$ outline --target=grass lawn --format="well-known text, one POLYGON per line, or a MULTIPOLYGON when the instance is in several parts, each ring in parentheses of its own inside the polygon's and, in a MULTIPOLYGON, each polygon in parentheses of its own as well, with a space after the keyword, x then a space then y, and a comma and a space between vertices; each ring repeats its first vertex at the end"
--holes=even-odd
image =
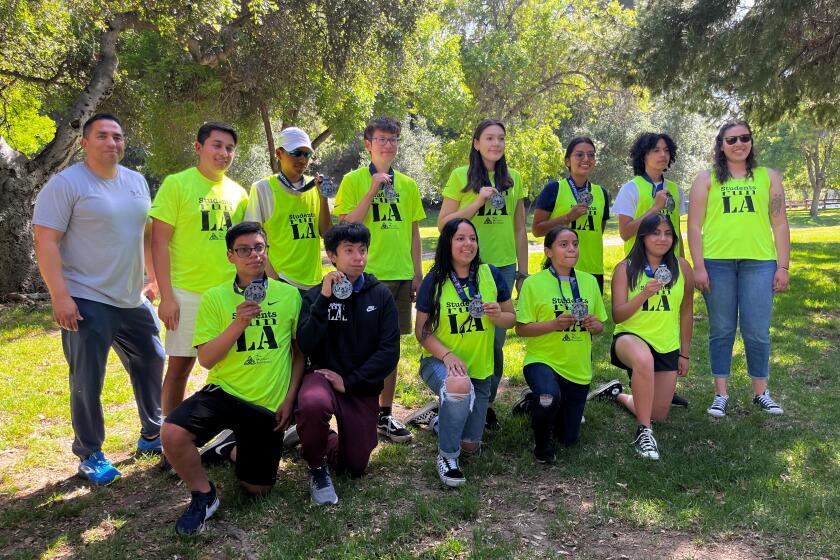
MULTIPOLYGON (((275 490, 267 499, 252 501, 241 493, 230 469, 219 467, 210 471, 221 493, 222 507, 197 539, 176 538, 172 525, 188 501, 188 492, 176 480, 159 474, 154 459, 132 456, 139 427, 128 377, 112 355, 103 395, 107 430, 105 452, 120 465, 124 478, 109 488, 94 488, 74 476, 77 463, 70 450, 67 373, 59 337, 46 308, 7 307, 0 318, 0 556, 31 558, 79 557, 84 558, 425 558, 835 558, 840 557, 840 428, 835 399, 840 392, 837 365, 840 361, 840 226, 794 229, 790 290, 777 298, 772 333, 771 390, 787 414, 772 419, 751 406, 742 344, 736 342, 729 417, 715 421, 704 412, 712 397, 706 348, 708 330, 703 299, 698 297, 690 376, 678 386, 692 404, 688 410, 674 410, 667 422, 656 429, 663 458, 657 464, 637 458, 631 448, 634 420, 616 406, 598 402, 588 406, 580 444, 560 452, 556 466, 542 467, 532 460, 530 429, 524 419, 511 417, 508 410, 522 386, 523 342, 511 333, 506 346, 506 379, 499 402, 502 430, 487 437, 483 454, 464 463, 468 484, 460 490, 446 490, 438 482, 433 461, 437 442, 431 434, 418 431, 412 445, 381 444, 374 453, 368 476, 357 480, 337 477, 340 505, 326 510, 309 506, 306 466, 293 451, 284 456, 275 490)), ((432 396, 417 376, 418 346, 412 337, 403 337, 397 414, 430 401, 432 396)), ((608 364, 609 334, 598 337, 594 351, 596 382, 623 376, 608 364)), ((618 246, 605 247, 610 270, 621 254, 618 246)), ((204 373, 193 377, 190 387, 199 388, 204 373)), ((531 270, 538 266, 539 254, 531 255, 531 270)))

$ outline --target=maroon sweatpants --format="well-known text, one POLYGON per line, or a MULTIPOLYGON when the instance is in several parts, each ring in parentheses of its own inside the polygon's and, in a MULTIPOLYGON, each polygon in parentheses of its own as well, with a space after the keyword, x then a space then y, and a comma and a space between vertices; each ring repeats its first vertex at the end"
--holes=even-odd
POLYGON ((369 462, 370 455, 378 443, 377 426, 379 408, 378 395, 368 396, 353 396, 337 392, 321 374, 310 372, 304 376, 298 393, 296 415, 297 429, 301 442, 301 455, 311 468, 317 468, 324 464, 324 458, 335 470, 346 470, 354 477, 363 475, 369 462), (338 433, 330 429, 330 418, 336 416, 338 433))

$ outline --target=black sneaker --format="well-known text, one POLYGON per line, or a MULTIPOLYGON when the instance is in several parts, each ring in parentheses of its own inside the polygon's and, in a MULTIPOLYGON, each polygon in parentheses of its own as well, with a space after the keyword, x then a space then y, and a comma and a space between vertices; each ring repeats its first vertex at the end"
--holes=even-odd
POLYGON ((205 445, 198 450, 203 464, 217 464, 226 462, 230 460, 232 450, 236 445, 236 441, 235 436, 232 430, 226 429, 221 432, 205 445))
POLYGON ((683 397, 675 393, 673 394, 671 405, 673 407, 680 407, 687 408, 689 404, 687 400, 683 397))
POLYGON ((535 445, 533 452, 536 461, 541 464, 552 464, 556 462, 556 448, 552 441, 550 440, 542 445, 539 444, 535 445))
POLYGON ((660 457, 657 443, 650 428, 643 426, 639 426, 634 443, 637 453, 644 458, 654 460, 658 460, 660 457))
POLYGON ((623 387, 621 383, 616 379, 600 385, 588 394, 587 400, 591 400, 595 399, 599 400, 616 401, 617 397, 621 394, 623 387))
POLYGON ((770 397, 769 391, 765 389, 763 393, 759 395, 755 395, 752 402, 761 408, 760 409, 769 414, 774 415, 782 415, 784 412, 782 408, 770 397))
POLYGON ((485 426, 485 430, 490 431, 498 431, 500 428, 500 424, 498 420, 497 415, 493 407, 488 407, 486 414, 485 426))
POLYGON ((457 487, 465 484, 466 480, 462 472, 459 467, 457 458, 446 458, 439 454, 437 457, 437 468, 439 477, 442 483, 449 487, 457 487))
POLYGON ((533 393, 530 388, 524 388, 520 397, 513 405, 511 411, 511 415, 522 415, 529 416, 533 400, 533 393))
POLYGON ((435 401, 428 404, 407 416, 404 422, 409 425, 415 425, 420 426, 424 425, 428 426, 438 414, 438 402, 435 401))
POLYGON ((378 419, 377 430, 380 435, 394 443, 409 443, 412 439, 412 434, 405 426, 391 415, 380 415, 378 419))
POLYGON ((210 492, 204 493, 195 491, 191 492, 192 498, 188 507, 184 513, 178 518, 175 529, 177 533, 183 535, 197 535, 203 531, 206 520, 210 518, 219 507, 219 502, 215 486, 210 481, 210 492))

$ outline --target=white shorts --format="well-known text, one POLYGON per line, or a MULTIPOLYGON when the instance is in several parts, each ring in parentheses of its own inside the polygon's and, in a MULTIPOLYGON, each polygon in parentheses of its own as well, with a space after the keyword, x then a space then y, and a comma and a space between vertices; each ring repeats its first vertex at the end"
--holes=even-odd
POLYGON ((180 309, 178 328, 174 330, 167 330, 165 336, 165 350, 167 355, 179 357, 197 357, 197 351, 192 345, 198 308, 201 297, 200 293, 194 292, 173 287, 173 292, 180 309))

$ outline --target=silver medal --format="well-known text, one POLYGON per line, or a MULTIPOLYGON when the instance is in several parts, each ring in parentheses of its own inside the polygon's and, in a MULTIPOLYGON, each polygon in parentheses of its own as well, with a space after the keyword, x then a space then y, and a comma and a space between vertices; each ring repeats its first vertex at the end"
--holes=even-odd
POLYGON ((392 183, 386 183, 382 185, 382 191, 385 198, 389 203, 396 202, 398 197, 397 191, 392 183))
POLYGON ((592 193, 588 191, 583 191, 578 194, 578 203, 583 204, 590 207, 594 199, 592 193))
POLYGON ((476 319, 482 317, 485 313, 484 308, 484 304, 480 294, 476 294, 473 299, 469 302, 468 306, 468 310, 471 317, 476 319))
POLYGON ((254 280, 244 289, 243 293, 246 300, 255 302, 259 304, 265 299, 266 293, 266 283, 262 280, 254 280))
POLYGON ((503 195, 497 192, 495 192, 490 196, 489 201, 490 205, 493 209, 498 210, 505 208, 505 200, 503 195))
POLYGON ((671 281, 672 277, 672 273, 665 264, 660 264, 654 273, 654 279, 661 283, 663 285, 667 285, 671 281))
POLYGON ((572 303, 570 311, 577 321, 582 321, 589 314, 588 305, 586 302, 581 299, 577 299, 572 303))
POLYGON ((666 199, 664 207, 665 211, 670 214, 675 210, 676 206, 676 202, 673 196, 672 196, 669 191, 666 195, 666 199))
POLYGON ((321 182, 319 186, 319 190, 322 195, 327 198, 334 198, 338 191, 338 188, 332 180, 327 176, 323 176, 321 182))
POLYGON ((342 300, 349 298, 353 291, 353 287, 351 282, 345 277, 336 283, 332 287, 332 292, 335 297, 342 300))

